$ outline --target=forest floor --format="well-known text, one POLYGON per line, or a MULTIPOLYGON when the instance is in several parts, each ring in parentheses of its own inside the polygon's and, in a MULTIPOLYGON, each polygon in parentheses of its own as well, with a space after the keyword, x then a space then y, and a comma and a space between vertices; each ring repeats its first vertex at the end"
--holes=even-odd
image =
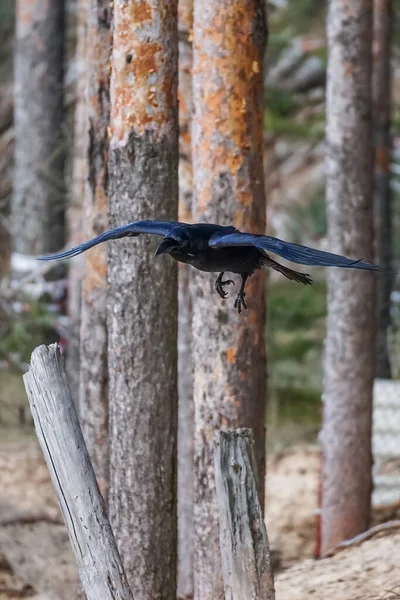
MULTIPOLYGON (((268 463, 267 496, 267 523, 271 545, 281 560, 281 567, 276 576, 276 600, 356 600, 400 598, 400 562, 399 558, 400 533, 374 538, 357 547, 342 551, 333 558, 316 561, 312 559, 315 535, 315 512, 317 495, 319 455, 316 447, 300 446, 272 456, 268 463), (398 595, 388 593, 397 587, 398 595)), ((61 518, 46 468, 36 441, 30 437, 22 440, 3 442, 0 446, 0 600, 27 598, 38 600, 69 600, 75 597, 77 578, 75 566, 66 531, 61 518)))

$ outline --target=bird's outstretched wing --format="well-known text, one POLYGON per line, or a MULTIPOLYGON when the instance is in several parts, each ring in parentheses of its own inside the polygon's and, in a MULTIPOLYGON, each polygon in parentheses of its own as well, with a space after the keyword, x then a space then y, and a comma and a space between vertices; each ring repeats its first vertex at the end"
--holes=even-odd
POLYGON ((211 247, 250 246, 269 251, 276 254, 289 261, 304 265, 315 266, 354 268, 369 270, 380 271, 385 270, 380 267, 360 260, 353 260, 343 256, 284 241, 270 236, 237 232, 237 233, 226 234, 218 232, 210 238, 209 244, 211 247))
POLYGON ((174 222, 165 222, 145 220, 135 222, 109 230, 90 240, 66 251, 54 254, 38 257, 38 260, 59 260, 73 257, 84 252, 90 248, 98 244, 109 240, 127 237, 135 237, 141 234, 152 234, 164 236, 170 234, 173 229, 182 223, 174 222))

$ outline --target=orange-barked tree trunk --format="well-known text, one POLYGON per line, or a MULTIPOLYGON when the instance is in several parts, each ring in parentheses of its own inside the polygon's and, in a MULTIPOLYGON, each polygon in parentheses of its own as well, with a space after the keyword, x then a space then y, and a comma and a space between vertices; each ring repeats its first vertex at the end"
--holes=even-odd
MULTIPOLYGON (((107 244, 100 244, 84 255, 84 275, 82 288, 80 359, 80 413, 83 431, 103 497, 107 500, 109 477, 108 396, 107 333, 107 244)), ((108 228, 108 130, 110 115, 109 81, 110 75, 111 34, 110 30, 112 11, 108 0, 88 0, 88 8, 86 54, 87 58, 86 123, 87 134, 86 163, 87 173, 84 198, 82 227, 85 239, 91 239, 108 228)))
MULTIPOLYGON (((133 595, 137 598, 176 599, 176 448, 177 426, 177 269, 170 257, 155 258, 154 253, 158 239, 146 235, 109 243, 108 350, 110 430, 110 484, 109 503, 111 520, 133 595)), ((178 121, 177 88, 178 43, 177 0, 114 0, 109 163, 109 214, 111 227, 141 219, 177 220, 178 203, 178 121)))
MULTIPOLYGON (((178 266, 178 439, 178 563, 177 598, 191 598, 193 594, 193 486, 194 482, 193 467, 194 416, 192 362, 192 304, 190 292, 190 275, 193 268, 181 262, 178 266)), ((179 0, 178 5, 179 54, 179 85, 178 89, 179 111, 179 221, 192 222, 192 199, 193 193, 191 128, 192 114, 192 46, 193 0, 179 0)))
MULTIPOLYGON (((371 438, 372 392, 375 367, 375 297, 376 275, 368 272, 331 268, 328 272, 328 309, 324 383, 324 420, 321 438, 324 456, 323 467, 322 516, 321 530, 323 555, 333 545, 366 529, 369 521, 371 489, 371 438)), ((373 148, 371 76, 372 54, 372 0, 361 2, 350 0, 330 0, 327 25, 328 29, 327 118, 326 134, 327 144, 327 202, 330 251, 371 261, 373 257, 373 148)))
MULTIPOLYGON (((194 220, 234 225, 241 229, 261 233, 265 231, 265 202, 263 172, 263 60, 267 34, 265 3, 261 0, 194 0, 193 77, 193 122, 194 220)), ((252 427, 255 433, 257 462, 259 474, 259 496, 262 507, 264 498, 266 378, 265 333, 265 276, 260 271, 249 280, 246 292, 249 310, 238 316, 233 306, 235 290, 229 288, 229 298, 223 302, 216 294, 213 283, 218 275, 196 272, 192 274, 195 429, 195 516, 194 597, 198 600, 215 600, 223 595, 219 546, 219 531, 213 469, 213 444, 215 431, 222 427, 252 427)))
MULTIPOLYGON (((374 22, 373 83, 374 116, 375 136, 375 204, 376 226, 376 261, 383 267, 389 271, 392 266, 392 220, 393 216, 391 186, 390 167, 392 146, 391 129, 392 93, 391 59, 393 18, 392 0, 374 0, 374 22)), ((389 359, 388 336, 388 329, 391 323, 391 295, 393 284, 393 274, 388 272, 380 275, 377 279, 377 310, 378 314, 376 364, 376 376, 380 378, 391 378, 391 367, 389 359)))

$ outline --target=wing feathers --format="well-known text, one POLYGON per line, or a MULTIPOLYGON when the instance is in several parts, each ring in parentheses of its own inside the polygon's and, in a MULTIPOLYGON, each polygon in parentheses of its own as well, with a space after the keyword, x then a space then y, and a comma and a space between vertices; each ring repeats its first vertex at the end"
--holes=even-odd
POLYGON ((38 257, 38 260, 58 260, 73 257, 82 253, 96 245, 109 240, 127 237, 135 237, 144 233, 166 236, 180 223, 174 222, 160 222, 148 220, 144 220, 135 222, 109 230, 94 238, 71 249, 59 253, 38 257))
POLYGON ((215 234, 210 240, 210 246, 215 247, 242 246, 252 246, 269 251, 276 254, 289 261, 304 265, 315 266, 331 266, 347 268, 355 268, 368 270, 383 271, 381 267, 359 260, 353 260, 343 256, 284 241, 270 236, 242 233, 237 233, 225 235, 220 233, 215 234))

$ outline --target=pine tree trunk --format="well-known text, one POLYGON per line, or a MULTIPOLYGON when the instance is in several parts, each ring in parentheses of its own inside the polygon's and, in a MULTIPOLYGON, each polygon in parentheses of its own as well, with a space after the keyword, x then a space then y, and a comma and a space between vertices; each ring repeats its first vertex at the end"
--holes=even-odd
MULTIPOLYGON (((263 1, 197 0, 194 6, 193 91, 194 116, 193 121, 194 220, 234 225, 240 229, 262 233, 265 229, 265 203, 262 160, 263 154, 263 59, 267 33, 263 1)), ((193 318, 193 337, 196 341, 193 348, 195 421, 195 515, 194 597, 198 600, 215 600, 223 595, 218 537, 219 533, 213 470, 213 444, 215 431, 222 427, 249 427, 255 431, 257 465, 259 474, 259 494, 261 507, 264 501, 266 374, 265 343, 265 276, 260 271, 250 279, 246 290, 249 310, 239 316, 233 308, 234 292, 231 288, 228 300, 222 301, 214 291, 215 274, 194 272, 192 278, 193 318)))
POLYGON ((64 4, 64 0, 18 0, 16 15, 16 45, 14 66, 15 86, 14 112, 15 150, 14 190, 11 208, 14 248, 18 252, 34 255, 58 250, 64 245, 64 190, 63 171, 64 165, 63 112, 64 4))
MULTIPOLYGON (((154 258, 154 251, 157 241, 151 236, 120 240, 109 244, 108 346, 110 421, 110 512, 114 530, 134 597, 176 599, 176 448, 177 426, 177 270, 170 257, 154 258)), ((177 5, 175 1, 150 0, 140 3, 115 0, 111 87, 111 107, 109 165, 109 213, 111 227, 139 219, 176 220, 178 201, 178 139, 177 72, 178 54, 177 5)))
MULTIPOLYGON (((178 569, 177 592, 178 598, 191 598, 193 594, 193 456, 194 420, 192 361, 192 305, 189 282, 191 266, 180 263, 179 267, 178 308, 178 438, 178 569)), ((192 103, 192 69, 193 53, 191 40, 193 20, 193 0, 181 0, 178 5, 179 49, 179 125, 180 129, 179 148, 179 221, 192 222, 192 191, 193 187, 191 129, 192 103)))
MULTIPOLYGON (((85 254, 81 320, 80 412, 83 431, 103 497, 107 499, 109 479, 108 393, 107 337, 107 246, 100 244, 85 254)), ((86 240, 98 235, 108 228, 108 129, 110 117, 109 77, 110 73, 111 34, 110 29, 112 11, 108 0, 89 0, 87 26, 87 93, 87 112, 86 127, 88 131, 86 153, 87 176, 85 190, 83 229, 86 240)))
MULTIPOLYGON (((371 431, 372 391, 375 366, 375 275, 367 272, 331 268, 328 272, 328 308, 324 389, 324 419, 322 435, 324 458, 322 505, 322 554, 341 540, 351 537, 367 528, 369 519, 371 488, 371 431)), ((350 0, 330 0, 328 19, 328 47, 329 51, 327 93, 327 201, 330 251, 371 261, 373 253, 373 230, 372 207, 373 180, 372 100, 371 96, 372 0, 357 4, 350 0)))
MULTIPOLYGON (((392 204, 390 180, 390 165, 392 141, 390 136, 392 95, 391 90, 391 65, 392 33, 393 13, 391 0, 374 0, 374 41, 373 86, 375 130, 375 203, 376 225, 376 260, 383 267, 389 270, 392 266, 392 204)), ((390 298, 393 285, 393 275, 389 273, 382 273, 377 279, 377 307, 378 315, 376 365, 376 376, 382 378, 391 378, 391 368, 389 358, 387 333, 391 322, 390 308, 391 308, 390 298)))
MULTIPOLYGON (((86 37, 88 6, 88 0, 79 0, 74 6, 77 12, 76 29, 77 40, 75 58, 78 74, 77 78, 75 107, 73 125, 74 129, 73 144, 71 152, 72 172, 70 191, 70 199, 67 212, 68 243, 72 247, 84 242, 82 234, 84 189, 87 172, 86 154, 87 144, 86 89, 86 37)), ((77 407, 79 403, 80 350, 81 298, 84 256, 80 255, 68 264, 68 343, 66 357, 66 367, 71 395, 77 407)), ((70 11, 74 8, 70 5, 70 11)))

